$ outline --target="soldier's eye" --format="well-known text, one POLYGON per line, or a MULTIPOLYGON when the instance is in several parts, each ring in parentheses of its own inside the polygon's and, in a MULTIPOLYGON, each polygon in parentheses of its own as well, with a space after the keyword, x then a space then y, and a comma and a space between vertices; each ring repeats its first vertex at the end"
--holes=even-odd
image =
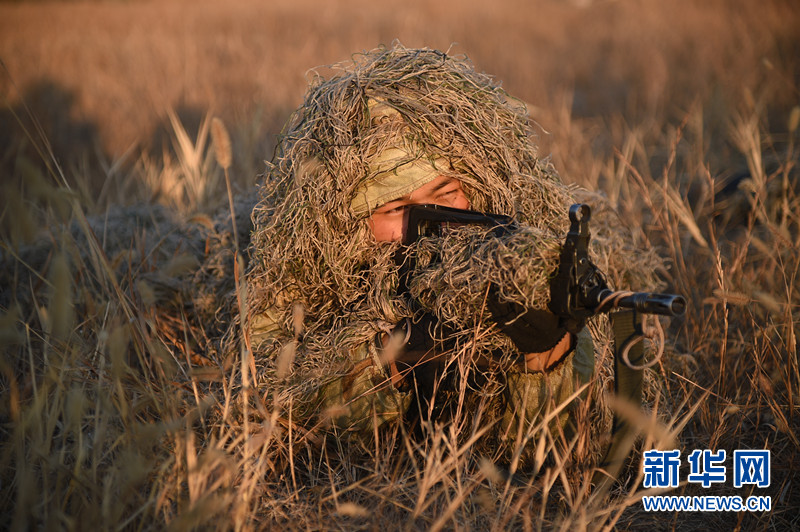
POLYGON ((451 188, 446 188, 441 191, 436 197, 436 199, 443 199, 450 200, 460 192, 460 187, 453 187, 451 188))
POLYGON ((394 206, 390 205, 386 205, 377 210, 375 214, 383 215, 396 214, 403 211, 406 206, 405 204, 399 204, 394 206))

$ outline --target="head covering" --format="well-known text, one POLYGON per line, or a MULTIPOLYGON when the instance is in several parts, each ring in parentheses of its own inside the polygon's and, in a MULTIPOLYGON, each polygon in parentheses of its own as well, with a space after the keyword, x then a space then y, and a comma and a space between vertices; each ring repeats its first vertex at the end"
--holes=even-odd
POLYGON ((386 203, 405 196, 441 175, 449 166, 446 160, 442 158, 430 161, 424 154, 416 157, 402 148, 392 147, 386 149, 374 159, 370 168, 370 176, 356 191, 350 204, 350 208, 355 215, 365 215, 386 203))
POLYGON ((374 155, 370 164, 367 177, 354 194, 350 204, 351 211, 357 216, 368 215, 377 208, 386 203, 402 197, 433 180, 450 167, 444 158, 435 158, 421 147, 415 145, 409 138, 410 132, 398 110, 385 102, 369 97, 367 104, 370 122, 377 125, 390 123, 400 129, 396 137, 396 144, 385 147, 374 155))

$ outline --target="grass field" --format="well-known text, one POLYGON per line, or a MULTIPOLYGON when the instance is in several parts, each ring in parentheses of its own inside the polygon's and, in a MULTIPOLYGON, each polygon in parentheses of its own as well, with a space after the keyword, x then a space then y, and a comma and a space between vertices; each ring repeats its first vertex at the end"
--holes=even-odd
POLYGON ((15 529, 229 529, 513 529, 787 530, 800 528, 800 490, 794 472, 800 461, 800 343, 800 188, 798 147, 800 118, 800 7, 790 0, 472 1, 172 1, 0 3, 0 218, 1 258, 14 266, 0 276, 12 298, 0 299, 0 526, 15 529), (385 442, 367 457, 351 458, 345 450, 312 459, 303 435, 281 433, 276 405, 243 401, 236 370, 215 372, 179 350, 168 351, 146 300, 117 276, 113 260, 88 238, 84 216, 106 216, 122 204, 157 203, 182 219, 199 219, 228 205, 223 173, 215 159, 210 136, 211 116, 221 117, 230 132, 234 151, 230 176, 238 193, 252 191, 289 113, 301 102, 309 69, 397 40, 409 47, 426 46, 468 55, 479 69, 495 76, 509 93, 525 101, 540 129, 540 145, 566 181, 604 193, 642 244, 655 248, 672 266, 662 275, 669 288, 690 300, 686 316, 670 323, 666 357, 653 374, 665 392, 642 423, 644 446, 675 439, 685 458, 693 449, 771 449, 773 474, 768 489, 733 489, 731 482, 706 489, 685 483, 672 494, 771 495, 771 512, 645 513, 638 461, 606 499, 590 493, 581 464, 554 461, 533 478, 517 481, 455 445, 448 433, 433 434, 418 448, 385 442), (13 258, 33 242, 47 242, 41 275, 20 274, 27 267, 13 258), (78 232, 58 229, 72 219, 78 232))

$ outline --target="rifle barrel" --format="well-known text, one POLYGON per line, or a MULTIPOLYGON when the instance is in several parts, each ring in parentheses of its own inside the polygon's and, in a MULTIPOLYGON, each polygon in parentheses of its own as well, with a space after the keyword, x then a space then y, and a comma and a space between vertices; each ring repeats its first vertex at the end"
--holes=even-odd
MULTIPOLYGON (((676 294, 653 293, 637 292, 637 293, 619 298, 615 306, 632 309, 644 314, 654 314, 674 317, 684 315, 686 308, 686 302, 684 297, 676 294)), ((600 292, 597 301, 598 304, 608 296, 612 294, 611 290, 605 289, 600 292)))

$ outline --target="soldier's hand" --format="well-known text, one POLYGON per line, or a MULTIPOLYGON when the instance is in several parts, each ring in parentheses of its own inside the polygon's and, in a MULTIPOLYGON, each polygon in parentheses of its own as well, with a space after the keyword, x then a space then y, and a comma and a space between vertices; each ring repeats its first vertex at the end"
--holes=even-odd
POLYGON ((569 331, 556 315, 546 310, 528 309, 516 303, 503 301, 490 295, 487 301, 487 307, 493 320, 501 331, 509 337, 521 353, 542 353, 554 349, 567 336, 569 331))
POLYGON ((566 355, 572 351, 575 339, 572 334, 568 333, 551 349, 543 352, 533 353, 524 353, 524 360, 526 368, 530 371, 546 371, 557 365, 566 355))

